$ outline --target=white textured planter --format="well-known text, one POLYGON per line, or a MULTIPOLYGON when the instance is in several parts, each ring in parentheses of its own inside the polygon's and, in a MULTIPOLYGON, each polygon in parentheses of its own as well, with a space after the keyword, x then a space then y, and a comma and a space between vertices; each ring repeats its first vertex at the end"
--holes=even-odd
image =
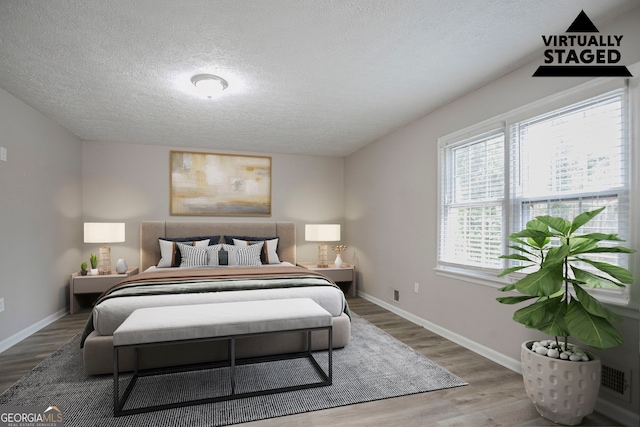
POLYGON ((537 354, 530 349, 534 341, 522 343, 521 352, 521 358, 523 378, 526 391, 541 416, 556 423, 566 425, 577 425, 581 423, 584 416, 591 414, 594 410, 599 390, 601 378, 601 360, 589 352, 589 356, 594 360, 580 362, 555 359, 537 354))

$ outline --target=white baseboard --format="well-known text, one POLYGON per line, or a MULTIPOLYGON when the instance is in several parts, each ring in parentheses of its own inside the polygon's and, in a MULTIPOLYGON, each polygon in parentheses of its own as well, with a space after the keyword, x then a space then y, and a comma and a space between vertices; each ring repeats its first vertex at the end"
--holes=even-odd
MULTIPOLYGON (((521 362, 458 334, 441 327, 402 309, 394 305, 358 290, 358 296, 388 310, 449 340, 507 368, 517 373, 521 374, 521 362)), ((640 425, 640 415, 620 407, 608 401, 599 398, 595 409, 600 413, 626 426, 636 426, 640 425)))
POLYGON ((521 366, 520 361, 507 356, 458 334, 448 330, 410 313, 394 305, 369 295, 363 292, 358 292, 359 296, 396 314, 437 334, 468 349, 517 373, 521 373, 521 366))
POLYGON ((9 337, 1 341, 0 342, 0 354, 16 344, 27 338, 36 332, 68 314, 68 310, 65 308, 45 318, 9 337))
POLYGON ((600 413, 625 426, 634 427, 640 425, 640 414, 635 413, 614 404, 599 397, 598 399, 595 410, 600 413))

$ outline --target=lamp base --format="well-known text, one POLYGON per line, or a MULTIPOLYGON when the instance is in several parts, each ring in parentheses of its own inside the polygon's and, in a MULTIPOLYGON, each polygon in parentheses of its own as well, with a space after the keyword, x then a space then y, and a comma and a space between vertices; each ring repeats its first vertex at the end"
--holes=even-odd
POLYGON ((99 250, 99 260, 98 271, 100 275, 104 275, 111 274, 111 252, 110 248, 105 243, 99 250))
POLYGON ((318 246, 318 256, 317 267, 320 268, 328 268, 327 244, 323 242, 318 246))

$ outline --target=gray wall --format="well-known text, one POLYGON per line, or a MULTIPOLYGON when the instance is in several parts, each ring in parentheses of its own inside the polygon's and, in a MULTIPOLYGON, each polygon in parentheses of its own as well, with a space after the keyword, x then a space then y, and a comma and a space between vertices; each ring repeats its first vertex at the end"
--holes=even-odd
MULTIPOLYGON (((531 78, 542 59, 538 58, 530 64, 491 83, 367 146, 347 158, 345 164, 345 218, 351 252, 359 271, 358 285, 365 294, 407 316, 450 332, 455 336, 498 358, 504 356, 514 361, 519 360, 520 343, 539 335, 512 321, 513 307, 499 304, 494 300, 499 294, 496 288, 435 274, 438 218, 438 178, 437 174, 438 138, 585 82, 585 79, 557 78, 531 78), (400 302, 392 302, 392 289, 400 290, 400 302), (415 282, 420 284, 419 294, 414 293, 415 282)), ((638 339, 639 335, 638 308, 640 283, 635 283, 631 308, 620 311, 626 316, 621 327, 625 340, 625 346, 599 353, 603 358, 633 371, 634 386, 632 403, 614 402, 638 415, 638 339)), ((625 35, 622 57, 628 65, 640 61, 640 52, 637 42, 640 38, 640 11, 636 10, 602 33, 625 35)), ((640 190, 637 185, 639 175, 636 170, 633 194, 635 218, 634 233, 630 243, 640 250, 640 230, 635 225, 640 217, 640 190)), ((640 258, 636 253, 630 261, 636 277, 640 280, 640 271, 637 267, 640 258)), ((638 134, 636 130, 633 141, 634 151, 638 151, 638 134)), ((636 128, 640 120, 637 108, 634 119, 636 128)))
MULTIPOLYGON (((304 242, 304 223, 342 223, 344 207, 343 159, 322 157, 273 154, 272 159, 272 217, 211 217, 169 216, 169 153, 174 147, 94 142, 84 142, 82 151, 83 201, 83 219, 89 222, 125 222, 126 243, 111 244, 113 266, 118 258, 125 258, 129 266, 139 266, 139 228, 141 220, 187 220, 245 221, 268 220, 292 221, 297 223, 298 261, 314 261, 316 257, 316 245, 304 242)), ((83 244, 83 258, 88 260, 90 252, 97 253, 99 245, 83 244)), ((200 148, 191 151, 206 152, 200 148)))
POLYGON ((4 297, 5 311, 0 313, 0 342, 46 319, 61 314, 68 302, 68 275, 77 268, 80 252, 79 243, 82 238, 79 226, 81 219, 81 141, 69 132, 0 88, 0 146, 7 148, 8 162, 0 162, 0 297, 4 297))

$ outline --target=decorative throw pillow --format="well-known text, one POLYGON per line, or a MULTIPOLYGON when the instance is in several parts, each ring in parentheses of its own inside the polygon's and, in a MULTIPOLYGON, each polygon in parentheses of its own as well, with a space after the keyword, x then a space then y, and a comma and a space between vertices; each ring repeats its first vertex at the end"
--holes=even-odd
POLYGON ((179 242, 188 245, 199 247, 203 247, 208 246, 210 242, 210 238, 204 238, 200 240, 191 240, 191 238, 186 238, 170 239, 160 238, 159 242, 161 253, 161 259, 157 266, 158 268, 175 267, 179 267, 181 263, 181 255, 177 243, 179 242))
POLYGON ((177 242, 176 243, 181 254, 181 260, 180 267, 190 267, 207 266, 209 254, 205 247, 197 247, 177 242))
POLYGON ((217 244, 215 245, 211 245, 203 249, 207 252, 208 259, 207 266, 217 266, 221 265, 220 260, 220 254, 222 251, 222 244, 217 244))
POLYGON ((246 246, 239 246, 222 244, 222 249, 226 251, 228 259, 227 265, 232 266, 256 266, 263 265, 259 257, 263 247, 263 242, 259 242, 254 245, 246 246))
POLYGON ((277 252, 278 238, 267 240, 254 241, 237 239, 233 238, 233 244, 236 246, 246 246, 253 245, 258 243, 263 242, 263 249, 261 253, 261 262, 264 264, 279 264, 280 262, 277 252))

